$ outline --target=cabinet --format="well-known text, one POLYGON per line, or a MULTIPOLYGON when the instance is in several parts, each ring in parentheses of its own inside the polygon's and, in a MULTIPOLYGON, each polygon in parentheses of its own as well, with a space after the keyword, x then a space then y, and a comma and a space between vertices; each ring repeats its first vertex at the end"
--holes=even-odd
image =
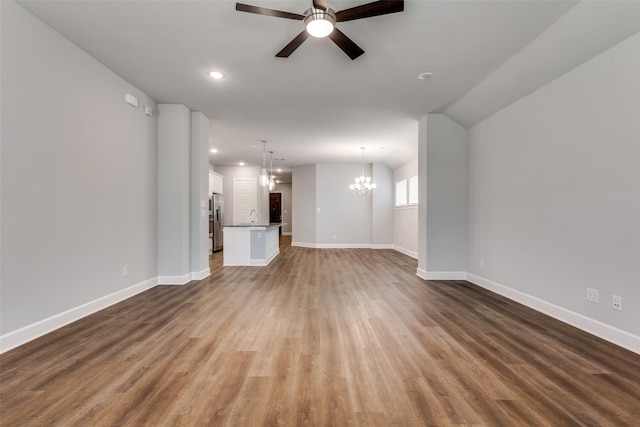
POLYGON ((223 177, 224 176, 212 171, 209 171, 209 194, 215 193, 218 194, 223 194, 223 177))

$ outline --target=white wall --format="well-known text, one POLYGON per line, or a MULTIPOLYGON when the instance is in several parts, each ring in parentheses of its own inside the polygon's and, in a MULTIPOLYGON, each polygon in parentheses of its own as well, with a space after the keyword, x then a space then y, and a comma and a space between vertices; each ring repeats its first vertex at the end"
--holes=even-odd
POLYGON ((62 323, 73 320, 67 311, 79 307, 86 313, 96 309, 90 303, 97 300, 108 301, 112 295, 129 295, 151 286, 157 274, 157 119, 123 103, 125 91, 134 94, 142 105, 156 106, 152 100, 13 2, 1 1, 1 122, 1 222, 0 331, 3 349, 20 343, 24 329, 33 326, 26 334, 46 332, 52 318, 62 323), (122 276, 122 266, 128 266, 128 276, 122 276))
POLYGON ((393 232, 392 171, 383 165, 365 164, 365 175, 372 176, 378 187, 373 196, 367 197, 354 196, 348 187, 361 172, 362 164, 316 164, 294 168, 292 178, 293 198, 293 245, 313 247, 364 247, 391 248, 393 232))
POLYGON ((209 170, 208 155, 209 151, 208 147, 209 143, 208 133, 209 125, 209 119, 200 112, 191 112, 191 165, 190 226, 190 245, 191 273, 194 279, 200 280, 210 275, 208 243, 209 230, 208 223, 209 219, 208 210, 209 187, 208 174, 209 170))
POLYGON ((374 163, 372 166, 372 178, 377 187, 372 196, 372 219, 371 242, 374 248, 393 248, 394 220, 394 192, 393 171, 384 165, 379 163, 374 163))
POLYGON ((191 177, 190 173, 191 153, 191 118, 190 111, 184 105, 176 104, 160 104, 158 110, 158 192, 158 273, 162 278, 160 283, 185 283, 189 281, 190 271, 190 211, 189 206, 191 177))
POLYGON ((278 192, 282 193, 282 222, 286 224, 282 228, 283 233, 291 234, 292 228, 292 184, 288 183, 286 184, 277 184, 276 188, 274 192, 278 192))
MULTIPOLYGON (((406 207, 394 208, 393 213, 393 244, 396 249, 414 258, 418 258, 418 206, 408 206, 406 207)), ((407 180, 412 177, 418 175, 418 158, 416 158, 398 168, 393 171, 393 185, 391 206, 395 206, 395 183, 404 179, 407 180)))
POLYGON ((636 34, 540 89, 469 129, 469 268, 474 280, 508 294, 523 298, 568 318, 570 322, 621 343, 628 336, 602 327, 608 326, 635 336, 636 351, 640 351, 640 210, 640 47, 640 34, 636 34), (585 294, 587 286, 600 290, 600 304, 586 302, 585 294), (612 293, 623 297, 623 311, 614 311, 611 307, 612 293))
POLYGON ((418 239, 419 253, 417 275, 427 279, 462 279, 466 278, 468 243, 467 220, 467 137, 465 129, 447 117, 441 114, 429 114, 421 119, 419 125, 419 153, 418 158, 419 180, 418 239))
MULTIPOLYGON (((364 245, 370 246, 371 242, 372 214, 372 197, 354 197, 348 186, 361 171, 362 164, 316 164, 316 210, 319 209, 316 214, 316 245, 347 245, 351 246, 364 245)), ((371 176, 371 164, 365 164, 365 176, 371 176)))
POLYGON ((426 266, 427 275, 435 278, 436 273, 452 276, 459 274, 462 278, 467 269, 468 234, 467 229, 467 140, 466 129, 442 114, 428 114, 427 119, 427 174, 426 178, 427 192, 427 243, 426 266))
POLYGON ((418 260, 417 275, 426 279, 426 268, 427 262, 426 260, 427 250, 427 182, 427 116, 426 115, 419 120, 418 127, 418 165, 419 187, 418 224, 418 260))
POLYGON ((315 245, 316 239, 316 165, 307 165, 292 168, 292 245, 299 245, 304 246, 311 245, 315 245))

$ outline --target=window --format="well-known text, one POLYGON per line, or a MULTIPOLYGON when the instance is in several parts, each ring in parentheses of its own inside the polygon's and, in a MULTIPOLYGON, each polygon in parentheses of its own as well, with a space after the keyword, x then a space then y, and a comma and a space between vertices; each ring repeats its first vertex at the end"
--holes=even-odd
POLYGON ((400 181, 396 182, 395 195, 395 206, 398 207, 414 206, 418 205, 419 196, 418 189, 418 177, 417 175, 408 179, 404 179, 400 181))
POLYGON ((418 193, 418 176, 414 176, 409 179, 408 198, 408 204, 411 205, 417 205, 419 196, 418 193))
POLYGON ((397 207, 402 206, 406 206, 407 204, 407 179, 396 182, 396 197, 395 206, 397 207))

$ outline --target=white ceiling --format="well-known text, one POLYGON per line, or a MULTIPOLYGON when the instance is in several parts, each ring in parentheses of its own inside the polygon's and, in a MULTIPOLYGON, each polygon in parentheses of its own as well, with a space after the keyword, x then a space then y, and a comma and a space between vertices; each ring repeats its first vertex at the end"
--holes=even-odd
MULTIPOLYGON (((508 61, 577 4, 571 1, 405 1, 405 12, 337 24, 340 29, 365 50, 365 54, 353 61, 328 39, 308 39, 288 60, 273 56, 304 28, 302 22, 235 11, 234 0, 205 1, 27 1, 20 4, 159 103, 180 103, 211 118, 210 146, 219 150, 209 158, 212 164, 262 163, 262 139, 277 158, 286 158, 275 165, 288 168, 303 164, 330 162, 359 162, 363 145, 367 162, 382 162, 395 169, 417 155, 417 119, 430 112, 444 112, 508 61), (216 82, 206 75, 212 68, 224 72, 227 78, 216 82), (434 72, 432 80, 418 81, 417 75, 426 71, 434 72)), ((300 14, 310 6, 311 0, 242 0, 246 3, 300 14)), ((347 0, 330 0, 330 6, 337 11, 368 2, 347 0)), ((499 105, 481 113, 485 117, 505 105, 499 105)), ((483 105, 482 98, 475 96, 471 105, 483 105)), ((492 92, 484 90, 484 100, 491 100, 492 92)), ((553 54, 544 60, 554 62, 553 54)))

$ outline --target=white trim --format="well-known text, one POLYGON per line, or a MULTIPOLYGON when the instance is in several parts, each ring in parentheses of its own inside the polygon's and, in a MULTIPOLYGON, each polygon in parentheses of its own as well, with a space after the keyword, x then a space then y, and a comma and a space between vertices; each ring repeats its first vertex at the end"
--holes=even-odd
POLYGON ((434 272, 432 271, 427 271, 418 267, 417 270, 416 275, 425 280, 467 280, 467 272, 461 271, 438 271, 434 272))
POLYGON ((467 280, 467 273, 463 271, 437 271, 435 272, 431 271, 427 271, 426 274, 425 280, 467 280))
POLYGON ((501 295, 554 318, 603 339, 627 349, 635 353, 640 354, 640 336, 635 335, 569 310, 538 298, 467 272, 467 280, 472 283, 501 295))
MULTIPOLYGON (((292 242, 291 246, 319 249, 386 249, 396 249, 393 244, 381 244, 359 243, 312 243, 296 242, 292 242)), ((416 256, 417 259, 417 253, 416 256)))
POLYGON ((288 231, 290 232, 286 232, 284 231, 283 230, 282 235, 291 236, 292 234, 292 232, 288 231))
POLYGON ((0 353, 3 353, 35 339, 55 330, 112 305, 125 300, 135 295, 154 287, 158 284, 157 278, 153 278, 134 285, 128 288, 123 289, 60 313, 0 336, 0 353))
POLYGON ((159 285, 182 285, 186 284, 191 281, 191 273, 188 273, 182 276, 158 276, 157 280, 159 285))
POLYGON ((372 245, 369 243, 343 243, 341 244, 337 243, 335 244, 323 243, 316 244, 316 248, 323 249, 363 249, 361 248, 367 249, 371 249, 372 245))
POLYGON ((299 247, 312 248, 316 248, 316 245, 312 243, 297 242, 293 242, 292 240, 291 246, 299 247))
POLYGON ((191 280, 201 280, 206 278, 210 276, 210 268, 208 267, 199 272, 191 272, 190 277, 191 275, 191 280))
POLYGON ((263 267, 269 265, 271 261, 272 261, 280 254, 279 250, 275 251, 269 256, 265 259, 250 259, 249 262, 249 266, 259 266, 263 267))
POLYGON ((372 244, 371 247, 373 249, 394 249, 394 245, 390 244, 372 244))
POLYGON ((280 253, 279 248, 269 256, 265 261, 265 265, 267 265, 276 258, 279 254, 280 253))
POLYGON ((404 248, 397 245, 393 245, 392 249, 411 257, 415 259, 418 259, 418 253, 404 248))

